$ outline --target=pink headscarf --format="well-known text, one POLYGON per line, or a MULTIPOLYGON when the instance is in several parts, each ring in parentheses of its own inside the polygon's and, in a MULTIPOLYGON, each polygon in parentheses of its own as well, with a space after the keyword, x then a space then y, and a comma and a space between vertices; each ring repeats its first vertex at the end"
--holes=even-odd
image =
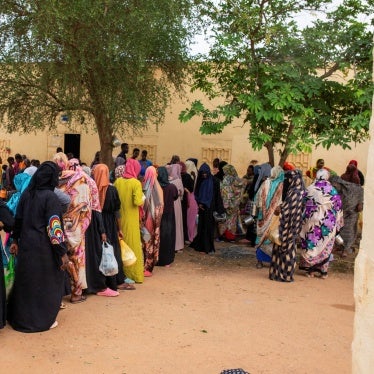
POLYGON ((128 179, 133 178, 137 179, 141 169, 141 165, 140 164, 137 160, 131 158, 127 160, 126 165, 126 169, 124 173, 123 177, 128 179))
POLYGON ((181 179, 181 165, 179 164, 172 164, 166 166, 168 172, 169 178, 169 180, 181 179))

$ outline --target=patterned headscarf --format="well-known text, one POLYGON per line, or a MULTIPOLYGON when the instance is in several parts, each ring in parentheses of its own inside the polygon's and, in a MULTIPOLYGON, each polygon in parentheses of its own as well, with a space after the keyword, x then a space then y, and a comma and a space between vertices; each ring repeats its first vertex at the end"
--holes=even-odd
POLYGON ((126 168, 125 164, 121 165, 116 167, 114 172, 115 174, 115 179, 117 179, 124 176, 126 168))
POLYGON ((323 180, 327 181, 329 179, 330 175, 331 174, 327 171, 329 170, 323 169, 319 169, 316 174, 316 178, 317 182, 319 180, 323 180))
POLYGON ((141 167, 140 163, 136 160, 132 158, 131 158, 127 160, 126 165, 126 169, 124 173, 123 177, 129 179, 133 178, 137 179, 141 169, 141 167))

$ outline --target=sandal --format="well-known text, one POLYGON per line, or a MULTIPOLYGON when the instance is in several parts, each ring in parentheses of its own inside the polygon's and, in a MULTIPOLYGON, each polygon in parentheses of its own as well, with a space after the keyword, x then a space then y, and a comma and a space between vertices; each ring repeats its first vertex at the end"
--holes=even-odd
POLYGON ((109 288, 107 288, 104 290, 96 293, 96 295, 101 296, 110 297, 114 297, 119 296, 119 292, 117 291, 115 291, 109 288))
POLYGON ((63 302, 61 302, 60 307, 61 311, 62 310, 67 308, 67 305, 63 302))
POLYGON ((49 330, 50 328, 50 330, 56 328, 58 325, 58 321, 54 321, 54 323, 50 326, 49 330))
POLYGON ((310 278, 314 278, 314 274, 310 272, 308 272, 304 275, 306 275, 306 277, 310 278))
POLYGON ((133 290, 137 289, 131 284, 125 283, 122 284, 117 286, 117 289, 120 290, 133 290))
POLYGON ((260 269, 264 267, 263 263, 260 261, 258 263, 257 261, 256 268, 259 269, 260 269))
POLYGON ((76 299, 71 298, 70 301, 70 303, 75 304, 80 303, 86 301, 87 297, 83 295, 80 295, 80 298, 76 299))

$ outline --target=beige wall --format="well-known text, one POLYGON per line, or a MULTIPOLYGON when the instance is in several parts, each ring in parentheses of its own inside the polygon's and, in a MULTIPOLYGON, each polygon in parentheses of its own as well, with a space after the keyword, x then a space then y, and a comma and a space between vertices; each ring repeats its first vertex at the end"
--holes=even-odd
POLYGON ((374 135, 374 96, 373 98, 373 110, 370 125, 370 129, 371 141, 368 148, 367 161, 367 171, 365 187, 365 200, 363 218, 364 223, 360 250, 355 262, 354 290, 355 304, 354 333, 354 339, 352 345, 352 374, 370 374, 374 372, 374 252, 373 248, 374 236, 373 230, 374 224, 374 143, 373 139, 374 135))
MULTIPOLYGON (((200 118, 194 118, 188 123, 179 123, 178 114, 189 105, 187 99, 182 101, 176 97, 166 112, 164 124, 156 131, 155 126, 151 126, 142 136, 129 137, 125 138, 120 134, 116 134, 119 140, 130 144, 130 154, 132 150, 132 144, 145 149, 153 147, 151 152, 154 162, 160 165, 167 163, 173 154, 177 154, 184 160, 189 157, 198 158, 200 164, 204 161, 211 164, 213 158, 218 157, 222 154, 227 155, 223 158, 237 168, 239 175, 243 175, 251 159, 257 159, 260 163, 268 161, 266 149, 255 153, 248 142, 248 125, 243 126, 238 120, 234 125, 226 127, 221 135, 203 135, 199 134, 200 118)), ((18 153, 25 154, 30 158, 36 158, 42 161, 51 158, 58 146, 64 147, 63 140, 63 133, 74 133, 66 129, 60 124, 58 129, 55 133, 42 132, 35 134, 23 135, 13 134, 9 135, 0 130, 0 156, 6 160, 7 154, 2 147, 4 143, 9 144, 11 155, 18 153)), ((349 160, 354 159, 358 161, 360 170, 366 173, 366 156, 369 142, 359 145, 352 145, 352 150, 343 150, 337 146, 327 150, 320 148, 314 150, 312 154, 305 156, 309 167, 315 165, 317 158, 324 158, 326 165, 334 170, 339 174, 343 173, 349 160)), ((81 160, 90 165, 96 151, 99 150, 99 141, 96 133, 87 133, 81 132, 81 160)), ((113 153, 114 157, 120 152, 119 148, 114 148, 113 153)))

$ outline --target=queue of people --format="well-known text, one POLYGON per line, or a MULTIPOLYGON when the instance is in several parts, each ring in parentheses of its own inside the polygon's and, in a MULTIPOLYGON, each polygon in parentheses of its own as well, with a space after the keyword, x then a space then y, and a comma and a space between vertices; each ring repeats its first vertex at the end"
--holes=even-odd
POLYGON ((127 158, 128 146, 125 142, 114 162, 116 168, 112 171, 100 161, 100 153, 96 153, 91 168, 59 149, 51 161, 47 161, 27 172, 19 161, 12 180, 14 190, 6 202, 0 200, 0 228, 6 232, 4 246, 1 240, 3 264, 2 273, 14 255, 16 262, 14 282, 9 295, 5 294, 4 273, 0 275, 1 280, 0 301, 1 313, 0 328, 5 326, 6 318, 14 329, 24 332, 40 332, 56 327, 58 310, 67 306, 62 302, 67 296, 72 304, 85 303, 89 294, 105 297, 118 297, 123 290, 133 290, 147 278, 152 277, 157 266, 170 267, 175 260, 175 255, 187 246, 201 253, 215 254, 215 242, 223 241, 236 242, 256 247, 257 269, 269 262, 269 279, 284 282, 293 282, 299 252, 299 267, 309 277, 327 278, 336 236, 341 235, 344 244, 339 247, 343 256, 350 252, 357 235, 357 223, 363 203, 363 191, 356 163, 352 160, 340 178, 319 160, 311 185, 306 189, 302 173, 289 163, 273 167, 268 163, 258 164, 257 160, 252 160, 244 176, 240 178, 234 166, 222 160, 214 159, 212 170, 206 162, 199 166, 196 158, 183 161, 175 154, 166 166, 158 166, 146 159, 147 153, 143 151, 141 160, 137 160, 140 150, 136 149, 131 158, 127 158), (108 242, 112 246, 114 258, 119 266, 115 275, 103 275, 100 266, 104 247, 108 242), (130 266, 123 266, 120 241, 124 241, 137 258, 130 266))

